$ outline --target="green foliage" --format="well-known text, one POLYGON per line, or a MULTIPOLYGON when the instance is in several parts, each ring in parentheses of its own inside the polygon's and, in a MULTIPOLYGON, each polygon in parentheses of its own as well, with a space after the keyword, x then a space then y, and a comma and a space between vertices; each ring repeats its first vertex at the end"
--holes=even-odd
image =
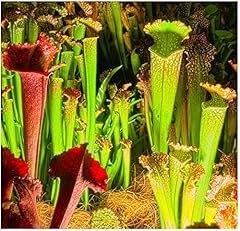
MULTIPOLYGON (((223 108, 222 117, 215 123, 220 123, 217 131, 212 128, 219 114, 214 114, 216 118, 208 117, 207 113, 218 108, 204 103, 202 109, 200 105, 208 99, 207 91, 201 88, 200 82, 220 83, 235 88, 236 75, 228 61, 237 62, 237 16, 236 3, 200 3, 194 2, 174 3, 152 2, 93 2, 85 3, 81 2, 33 3, 6 2, 2 4, 2 53, 9 44, 35 43, 40 32, 45 32, 60 50, 54 60, 48 84, 48 93, 42 127, 38 177, 42 180, 45 192, 43 199, 57 201, 59 182, 51 184, 47 172, 47 166, 52 157, 72 147, 88 142, 88 147, 94 156, 107 171, 109 178, 107 189, 126 188, 131 184, 131 166, 138 159, 139 154, 153 152, 164 152, 169 158, 168 165, 162 165, 149 174, 156 199, 160 206, 162 227, 179 227, 184 228, 200 221, 205 202, 205 197, 212 174, 212 166, 220 159, 216 150, 220 149, 229 155, 236 150, 236 123, 237 109, 235 103, 230 103, 229 109, 223 108), (169 136, 181 144, 200 146, 199 155, 193 155, 193 162, 175 155, 173 150, 167 155, 169 149, 168 140, 169 136), (74 99, 66 92, 66 88, 80 92, 74 99), (199 180, 204 171, 208 172, 201 180, 199 187, 199 180), (198 205, 197 212, 193 213, 195 201, 198 205), (196 202, 196 191, 201 191, 196 202)), ((11 92, 2 97, 2 116, 1 121, 2 145, 10 148, 14 155, 25 159, 23 131, 22 88, 21 79, 18 73, 6 71, 2 66, 1 81, 1 88, 12 87, 11 92)), ((100 217, 95 219, 96 228, 102 225, 112 228, 120 228, 120 223, 111 211, 105 210, 94 212, 95 216, 102 213, 105 219, 109 217, 109 223, 101 223, 100 217)), ((89 196, 87 191, 84 201, 87 206, 89 196)), ((207 219, 214 220, 207 212, 207 219)), ((94 196, 92 204, 99 199, 94 196)))
POLYGON ((93 211, 91 222, 91 228, 96 229, 121 229, 120 221, 119 221, 117 216, 116 216, 112 210, 105 208, 101 209, 99 209, 95 211, 93 211))

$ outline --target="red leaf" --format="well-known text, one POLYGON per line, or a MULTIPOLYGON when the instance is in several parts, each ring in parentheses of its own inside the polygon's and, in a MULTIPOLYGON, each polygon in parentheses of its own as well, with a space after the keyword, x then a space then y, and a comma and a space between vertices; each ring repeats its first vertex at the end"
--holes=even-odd
POLYGON ((3 54, 3 61, 4 65, 7 69, 11 71, 26 72, 26 71, 31 72, 44 72, 46 76, 49 65, 53 60, 55 55, 58 51, 58 48, 42 33, 40 33, 38 42, 34 44, 17 44, 11 45, 7 48, 3 54))
POLYGON ((21 72, 22 88, 23 108, 24 130, 24 142, 26 159, 30 166, 29 175, 33 177, 37 175, 37 162, 39 150, 39 143, 41 135, 41 129, 44 111, 47 93, 47 88, 48 76, 40 73, 32 72, 21 72))
POLYGON ((47 91, 47 85, 49 73, 48 72, 48 66, 54 60, 54 55, 58 52, 58 48, 42 33, 40 33, 38 41, 34 44, 22 44, 10 45, 3 54, 3 63, 6 68, 11 71, 17 71, 20 73, 22 82, 23 102, 24 133, 24 140, 26 159, 30 165, 29 175, 33 176, 37 174, 37 162, 39 151, 39 145, 41 134, 41 129, 45 104, 47 91))
POLYGON ((40 228, 40 226, 38 212, 36 205, 36 198, 40 196, 42 191, 42 185, 40 181, 36 179, 30 178, 32 177, 28 177, 23 180, 19 179, 15 179, 15 185, 19 195, 20 199, 18 203, 18 207, 20 212, 20 214, 12 214, 12 217, 10 217, 10 227, 13 228, 40 228))
POLYGON ((37 46, 35 51, 30 62, 31 66, 36 67, 36 69, 39 69, 43 71, 43 72, 47 72, 48 70, 49 65, 53 60, 55 55, 58 51, 58 48, 46 37, 44 33, 41 32, 39 36, 39 40, 37 42, 37 46))
POLYGON ((2 154, 2 160, 1 164, 2 168, 2 185, 1 189, 2 195, 2 201, 10 201, 13 187, 13 181, 15 177, 25 177, 28 173, 28 166, 26 162, 19 158, 15 158, 8 148, 1 148, 2 154))
POLYGON ((99 162, 91 158, 90 154, 87 153, 84 158, 85 162, 83 170, 84 178, 93 184, 95 184, 95 187, 92 187, 93 190, 96 190, 96 186, 99 191, 99 187, 105 191, 106 189, 106 180, 108 177, 105 169, 104 169, 100 166, 99 162), (96 182, 98 183, 93 183, 96 182))
POLYGON ((82 193, 87 186, 92 189, 96 192, 101 192, 105 190, 108 177, 107 178, 106 170, 101 167, 98 162, 92 159, 90 154, 87 153, 85 144, 80 147, 76 147, 69 150, 60 155, 53 158, 50 164, 49 170, 49 174, 52 178, 59 177, 61 178, 60 189, 58 201, 55 209, 53 219, 52 218, 51 228, 66 228, 73 213, 75 208, 78 203, 82 193))

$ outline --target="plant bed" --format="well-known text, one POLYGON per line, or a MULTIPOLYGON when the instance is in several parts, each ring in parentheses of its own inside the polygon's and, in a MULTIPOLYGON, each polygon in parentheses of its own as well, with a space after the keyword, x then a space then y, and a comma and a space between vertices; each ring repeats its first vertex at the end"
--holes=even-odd
POLYGON ((2 194, 1 198, 2 228, 79 228, 89 229, 112 228, 116 229, 135 228, 158 228, 167 229, 190 228, 237 228, 238 205, 237 148, 237 4, 233 2, 225 3, 203 3, 189 2, 179 3, 145 2, 2 2, 2 44, 1 87, 2 91, 1 118, 1 138, 2 194))

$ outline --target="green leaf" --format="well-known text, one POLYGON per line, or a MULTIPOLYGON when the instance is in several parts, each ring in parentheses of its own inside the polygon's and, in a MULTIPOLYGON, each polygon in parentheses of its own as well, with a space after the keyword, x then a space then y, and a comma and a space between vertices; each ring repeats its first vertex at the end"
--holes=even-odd
POLYGON ((99 88, 96 99, 96 110, 98 110, 102 105, 105 99, 105 95, 108 85, 109 82, 116 72, 122 68, 122 65, 119 66, 115 68, 111 71, 109 72, 107 76, 103 81, 100 87, 99 88))
POLYGON ((149 49, 154 52, 161 56, 166 58, 176 51, 178 50, 182 50, 182 47, 181 42, 184 40, 189 38, 188 34, 192 31, 191 30, 190 26, 187 26, 183 23, 179 21, 167 22, 169 21, 163 21, 159 19, 160 20, 156 20, 152 23, 148 23, 144 28, 144 32, 149 35, 154 39, 154 43, 149 49))
POLYGON ((182 199, 181 215, 180 228, 185 228, 190 225, 192 224, 192 217, 194 206, 196 199, 196 184, 199 180, 204 174, 204 170, 203 166, 195 163, 192 163, 185 165, 183 169, 182 168, 181 173, 183 177, 183 188, 182 199))
POLYGON ((204 216, 204 212, 203 207, 205 203, 205 197, 207 192, 209 188, 209 183, 212 176, 213 168, 221 135, 225 117, 226 111, 228 107, 228 102, 232 102, 236 96, 236 92, 233 90, 228 89, 230 88, 223 89, 220 84, 215 85, 211 85, 207 83, 200 85, 210 92, 212 97, 211 100, 202 103, 202 111, 200 133, 199 149, 200 163, 204 168, 205 172, 204 176, 200 179, 197 193, 196 202, 194 206, 193 219, 194 222, 201 222, 204 216))
POLYGON ((1 77, 6 79, 10 79, 14 77, 14 74, 10 75, 2 74, 1 77))
POLYGON ((140 164, 149 171, 147 175, 150 181, 153 192, 162 218, 161 221, 161 228, 172 229, 177 228, 177 225, 175 221, 174 210, 173 212, 171 196, 170 181, 169 171, 167 166, 169 162, 168 155, 161 153, 155 154, 157 153, 154 153, 150 156, 140 156, 139 159, 140 164), (164 227, 163 225, 164 222, 164 227))
POLYGON ((60 77, 64 79, 64 84, 66 87, 67 80, 71 78, 68 77, 71 75, 70 70, 72 63, 73 63, 74 53, 73 51, 65 51, 61 52, 61 63, 65 63, 67 65, 60 68, 60 77))
POLYGON ((227 39, 232 39, 233 37, 233 33, 229 31, 225 30, 215 30, 215 32, 214 33, 218 36, 220 40, 227 39))
MULTIPOLYGON (((95 137, 95 128, 96 120, 95 116, 96 110, 95 111, 96 105, 96 86, 97 64, 97 41, 98 37, 87 37, 89 38, 84 38, 83 43, 84 57, 84 61, 86 73, 87 98, 87 121, 86 136, 86 140, 88 144, 87 148, 90 153, 94 153, 95 137)), ((98 159, 98 156, 94 156, 95 159, 98 159)))
POLYGON ((210 5, 208 5, 205 9, 205 15, 208 16, 209 16, 217 12, 218 10, 217 6, 212 4, 210 5))

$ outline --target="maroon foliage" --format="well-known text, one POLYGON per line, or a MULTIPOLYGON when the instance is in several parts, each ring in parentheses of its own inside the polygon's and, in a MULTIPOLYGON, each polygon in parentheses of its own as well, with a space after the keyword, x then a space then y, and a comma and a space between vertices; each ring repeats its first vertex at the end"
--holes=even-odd
POLYGON ((91 156, 86 150, 86 145, 81 145, 81 147, 76 147, 69 150, 60 155, 53 158, 50 164, 49 175, 54 178, 59 176, 61 180, 60 189, 58 201, 55 209, 54 214, 51 225, 51 228, 66 228, 73 213, 78 203, 82 193, 84 189, 88 187, 92 189, 96 192, 101 192, 106 190, 107 182, 108 177, 105 169, 102 168, 98 162, 91 158, 91 156))

